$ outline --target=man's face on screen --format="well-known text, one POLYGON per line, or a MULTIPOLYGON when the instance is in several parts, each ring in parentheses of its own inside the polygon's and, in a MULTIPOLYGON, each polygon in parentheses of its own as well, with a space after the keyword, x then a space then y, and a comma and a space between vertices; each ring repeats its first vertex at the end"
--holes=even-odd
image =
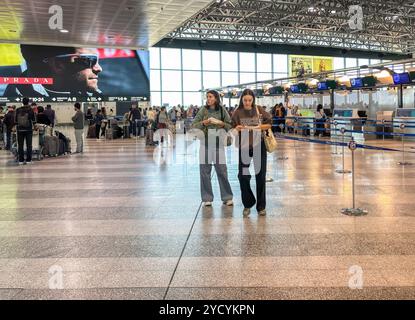
POLYGON ((93 93, 98 91, 98 74, 103 71, 100 65, 99 66, 98 50, 91 48, 77 48, 74 53, 70 53, 57 56, 47 61, 56 76, 55 89, 59 91, 76 91, 93 93))
POLYGON ((79 48, 76 50, 76 54, 79 54, 79 57, 73 57, 73 61, 76 73, 72 76, 74 76, 77 89, 83 91, 92 92, 96 92, 98 89, 98 74, 103 71, 98 61, 93 57, 98 57, 98 50, 89 48, 79 48))

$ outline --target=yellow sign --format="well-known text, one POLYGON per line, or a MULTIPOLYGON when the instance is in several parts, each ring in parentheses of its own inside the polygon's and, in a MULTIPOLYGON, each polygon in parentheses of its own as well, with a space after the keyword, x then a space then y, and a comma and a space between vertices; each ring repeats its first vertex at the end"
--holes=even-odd
POLYGON ((289 72, 290 76, 302 76, 313 73, 312 72, 313 64, 313 57, 309 56, 302 56, 290 55, 289 58, 289 72))
POLYGON ((333 58, 327 57, 313 57, 313 72, 322 72, 329 71, 333 70, 333 58))
POLYGON ((319 57, 296 55, 289 55, 289 73, 291 77, 300 77, 305 76, 312 73, 329 71, 333 69, 333 58, 329 57, 319 57))
POLYGON ((0 47, 0 66, 18 66, 22 63, 23 59, 21 55, 20 49, 19 45, 15 44, 1 44, 0 47))

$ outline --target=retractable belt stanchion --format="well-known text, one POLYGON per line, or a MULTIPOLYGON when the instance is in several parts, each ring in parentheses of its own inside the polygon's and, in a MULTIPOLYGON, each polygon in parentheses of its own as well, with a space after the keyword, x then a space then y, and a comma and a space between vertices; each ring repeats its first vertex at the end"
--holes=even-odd
POLYGON ((337 127, 338 123, 337 121, 333 121, 333 122, 335 129, 335 134, 336 138, 335 145, 335 151, 331 153, 334 155, 338 155, 337 144, 337 127))
MULTIPOLYGON (((296 116, 294 119, 294 134, 298 135, 298 119, 296 116)), ((294 138, 294 148, 297 148, 296 138, 295 140, 294 138)))
POLYGON ((401 124, 400 125, 401 132, 402 148, 402 157, 403 157, 401 162, 398 162, 398 165, 406 166, 407 165, 412 165, 412 163, 405 160, 405 143, 404 139, 405 129, 405 124, 403 123, 401 124))
POLYGON ((345 144, 344 146, 345 140, 345 134, 346 130, 343 126, 340 130, 340 131, 342 135, 342 170, 336 170, 337 173, 344 174, 348 174, 352 172, 349 170, 345 170, 345 144))
POLYGON ((355 193, 355 157, 354 153, 357 148, 357 145, 352 136, 352 140, 350 141, 348 146, 352 153, 352 187, 353 207, 351 208, 343 208, 341 212, 346 215, 353 216, 360 216, 365 215, 369 212, 367 210, 356 208, 355 193))
POLYGON ((385 119, 382 120, 383 134, 383 143, 385 140, 385 122, 386 124, 385 119))
POLYGON ((136 137, 136 141, 137 141, 139 136, 138 129, 138 119, 135 119, 135 124, 136 128, 135 133, 136 137))
MULTIPOLYGON (((287 157, 283 155, 282 155, 276 159, 279 160, 284 160, 282 161, 287 160, 288 160, 288 157, 287 157)), ((281 130, 281 133, 283 133, 283 130, 284 126, 285 125, 281 124, 279 126, 281 130)))

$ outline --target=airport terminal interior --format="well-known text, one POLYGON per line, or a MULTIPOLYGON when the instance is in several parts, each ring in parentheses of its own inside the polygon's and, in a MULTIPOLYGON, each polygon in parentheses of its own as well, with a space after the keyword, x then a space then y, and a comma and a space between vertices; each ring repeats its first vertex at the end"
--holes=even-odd
POLYGON ((415 1, 197 0, 141 1, 67 0, 0 0, 1 25, 0 32, 0 300, 94 299, 179 300, 413 300, 415 296, 415 124, 415 1), (216 150, 224 150, 225 164, 203 165, 199 162, 212 128, 225 128, 230 139, 213 139, 216 150), (250 166, 251 180, 243 177, 244 132, 255 164, 250 166), (255 152, 255 136, 260 140, 261 151, 255 152), (208 182, 212 185, 213 199, 209 198, 208 182))

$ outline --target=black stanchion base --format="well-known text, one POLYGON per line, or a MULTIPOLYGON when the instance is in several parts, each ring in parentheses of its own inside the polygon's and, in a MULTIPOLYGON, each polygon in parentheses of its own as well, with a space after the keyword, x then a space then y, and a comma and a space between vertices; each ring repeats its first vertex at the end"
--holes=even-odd
POLYGON ((357 208, 343 208, 341 212, 342 212, 342 214, 350 216, 363 216, 368 214, 368 211, 363 209, 357 208))
POLYGON ((413 165, 413 163, 407 162, 398 162, 398 165, 404 166, 413 165))
POLYGON ((336 173, 343 174, 351 174, 352 172, 348 170, 336 170, 336 173))

